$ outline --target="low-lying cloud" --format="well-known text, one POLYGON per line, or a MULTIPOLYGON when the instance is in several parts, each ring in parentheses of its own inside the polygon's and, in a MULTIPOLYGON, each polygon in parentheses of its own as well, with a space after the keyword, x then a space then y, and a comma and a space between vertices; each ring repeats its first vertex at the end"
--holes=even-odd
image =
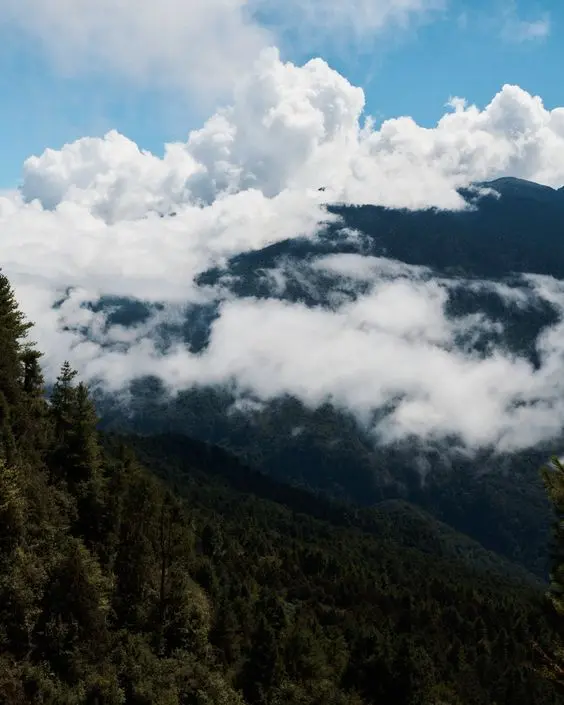
MULTIPOLYGON (((328 400, 355 412, 363 423, 370 425, 379 406, 389 409, 373 431, 386 442, 414 434, 426 439, 455 434, 471 447, 494 443, 500 448, 526 447, 559 433, 564 417, 561 375, 564 340, 563 324, 557 323, 538 340, 540 367, 500 346, 476 350, 470 342, 499 326, 482 315, 449 317, 447 307, 452 285, 426 270, 379 258, 339 254, 304 264, 302 275, 313 279, 322 272, 349 283, 344 294, 313 307, 279 297, 236 297, 226 286, 197 286, 196 277, 211 267, 224 265, 230 257, 298 237, 315 238, 322 224, 333 219, 323 207, 328 202, 377 204, 391 207, 460 209, 467 206, 456 189, 468 184, 505 175, 518 176, 556 187, 564 184, 564 108, 547 110, 540 99, 515 86, 504 86, 483 110, 456 98, 434 129, 422 128, 407 116, 387 121, 378 127, 363 118, 364 94, 318 58, 301 67, 281 61, 276 50, 267 50, 235 91, 233 104, 219 111, 183 143, 168 145, 163 159, 142 151, 125 137, 113 131, 103 138, 86 138, 26 161, 21 189, 0 196, 0 230, 3 269, 13 281, 26 313, 36 322, 35 337, 44 351, 47 374, 52 378, 62 360, 68 357, 86 377, 117 391, 138 375, 158 374, 173 391, 195 385, 228 383, 259 401, 289 393, 314 406, 328 400), (181 324, 187 306, 216 306, 207 348, 192 352, 180 337, 168 343, 165 355, 155 333, 165 324, 181 324), (143 322, 129 328, 108 322, 108 314, 89 305, 104 296, 126 297, 158 305, 143 322)), ((516 287, 482 282, 521 307, 534 300, 549 301, 560 314, 564 309, 563 285, 550 278, 536 278, 516 287)), ((279 293, 283 292, 287 271, 270 272, 279 293)))

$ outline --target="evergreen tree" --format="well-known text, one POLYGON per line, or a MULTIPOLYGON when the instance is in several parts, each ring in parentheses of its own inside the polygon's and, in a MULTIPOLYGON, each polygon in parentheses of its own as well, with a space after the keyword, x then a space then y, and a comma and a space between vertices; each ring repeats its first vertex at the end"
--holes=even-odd
POLYGON ((69 362, 65 361, 62 366, 58 377, 53 387, 50 398, 50 410, 53 423, 55 446, 52 455, 52 465, 60 464, 59 473, 64 477, 68 474, 66 465, 69 443, 73 428, 76 396, 76 389, 73 382, 78 373, 71 366, 69 362))
POLYGON ((555 515, 551 552, 552 564, 549 595, 555 614, 555 621, 559 633, 560 643, 557 647, 555 655, 551 656, 542 653, 545 663, 545 673, 555 680, 564 688, 564 466, 558 458, 554 457, 549 465, 542 468, 541 472, 555 515))
POLYGON ((155 481, 144 474, 137 463, 126 463, 121 488, 123 493, 120 503, 121 518, 119 524, 119 534, 113 568, 115 573, 116 587, 114 594, 114 607, 118 624, 135 632, 147 629, 159 600, 161 567, 158 560, 159 532, 159 509, 156 500, 158 496, 158 488, 155 481))
POLYGON ((22 381, 23 393, 23 399, 27 412, 26 416, 28 423, 24 431, 28 433, 28 446, 35 451, 35 460, 39 459, 37 453, 40 453, 41 460, 52 440, 51 435, 51 430, 48 420, 48 407, 45 397, 44 380, 40 365, 41 354, 28 344, 21 354, 21 361, 23 368, 23 377, 22 381))
POLYGON ((73 526, 73 533, 83 538, 88 546, 100 552, 104 520, 104 505, 105 482, 103 474, 102 452, 99 440, 97 428, 98 419, 86 386, 82 382, 75 386, 74 381, 77 374, 67 360, 63 365, 52 391, 50 402, 50 413, 53 425, 53 446, 50 454, 49 465, 54 477, 64 481, 69 489, 76 505, 76 519, 73 526))
POLYGON ((41 356, 33 350, 33 345, 26 339, 32 324, 26 320, 17 303, 14 292, 7 278, 0 271, 0 455, 11 464, 25 453, 27 443, 23 441, 28 425, 29 411, 27 403, 31 396, 40 394, 40 383, 33 385, 32 380, 32 371, 37 372, 37 366, 31 361, 41 356), (26 384, 30 391, 26 396, 26 384))
POLYGON ((558 615, 564 618, 564 467, 558 458, 553 458, 552 463, 541 471, 555 514, 554 530, 552 548, 552 564, 550 590, 551 600, 558 615))
POLYGON ((37 626, 35 635, 40 653, 51 663, 58 673, 66 678, 80 678, 84 676, 85 661, 100 659, 108 644, 107 618, 110 606, 109 597, 111 582, 103 573, 98 563, 79 539, 71 539, 57 563, 51 569, 42 604, 42 614, 37 626))

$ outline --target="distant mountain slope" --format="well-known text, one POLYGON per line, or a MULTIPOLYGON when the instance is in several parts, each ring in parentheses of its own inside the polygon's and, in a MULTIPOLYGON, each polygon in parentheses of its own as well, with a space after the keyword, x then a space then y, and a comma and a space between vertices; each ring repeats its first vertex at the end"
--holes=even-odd
MULTIPOLYGON (((255 270, 261 267, 269 267, 275 259, 287 255, 296 259, 333 252, 360 252, 364 255, 386 256, 408 264, 425 266, 442 272, 481 278, 499 278, 522 272, 564 277, 564 189, 557 190, 519 179, 505 178, 460 190, 472 207, 462 211, 442 211, 431 209, 415 211, 391 209, 375 206, 330 205, 328 210, 343 219, 327 228, 316 242, 294 239, 273 245, 257 252, 246 253, 234 258, 225 269, 237 276, 245 267, 255 270), (343 238, 343 231, 359 231, 359 238, 343 238)), ((207 283, 213 280, 211 274, 201 278, 207 283)))
MULTIPOLYGON (((412 548, 423 554, 455 560, 478 572, 527 583, 539 587, 543 584, 522 567, 484 549, 481 545, 434 518, 427 512, 405 501, 389 500, 378 503, 370 510, 342 502, 332 501, 301 488, 288 485, 246 466, 238 459, 220 448, 179 435, 163 434, 149 437, 127 436, 122 439, 134 449, 140 460, 181 493, 197 492, 196 487, 217 484, 228 487, 234 491, 281 504, 295 512, 311 516, 336 526, 359 530, 368 534, 394 541, 404 548, 412 548)), ((106 442, 110 445, 121 437, 109 435, 106 442)))
MULTIPOLYGON (((186 305, 183 321, 161 322, 152 334, 158 349, 165 355, 179 340, 195 354, 204 354, 225 302, 267 300, 330 312, 365 295, 376 282, 435 283, 445 297, 445 318, 458 324, 451 346, 483 360, 494 354, 519 357, 538 371, 543 361, 539 342, 563 317, 560 288, 541 296, 542 282, 530 275, 564 278, 564 191, 508 177, 462 190, 473 208, 461 212, 389 210, 381 207, 333 205, 328 209, 340 219, 321 230, 316 238, 294 238, 257 251, 247 252, 201 274, 197 281, 206 296, 205 303, 186 305)), ((550 521, 548 505, 536 470, 564 441, 564 434, 541 446, 516 453, 498 453, 488 444, 467 454, 456 451, 462 441, 457 437, 434 438, 424 444, 415 437, 383 446, 355 417, 354 409, 341 407, 330 398, 316 409, 288 395, 270 400, 267 405, 240 404, 240 390, 202 383, 171 396, 157 376, 135 380, 125 407, 101 395, 98 399, 104 428, 145 433, 177 432, 224 447, 271 476, 323 492, 330 496, 369 506, 387 499, 402 499, 414 503, 448 525, 542 577, 546 578, 546 543, 550 521)), ((94 302, 90 305, 125 326, 145 321, 158 306, 116 299, 94 302)), ((374 410, 374 423, 395 409, 393 398, 387 406, 374 410)))
MULTIPOLYGON (((549 637, 541 592, 525 578, 524 585, 506 573, 507 564, 496 565, 478 549, 475 557, 464 553, 472 545, 443 533, 421 514, 409 530, 397 521, 406 508, 394 503, 363 516, 342 514, 344 508, 259 477, 219 450, 170 435, 153 438, 128 438, 147 467, 164 478, 186 500, 187 515, 198 537, 198 556, 194 577, 204 587, 215 609, 210 639, 219 658, 254 704, 252 685, 255 678, 265 679, 264 664, 274 663, 286 676, 266 675, 271 690, 284 678, 279 702, 294 702, 292 695, 299 693, 304 705, 330 702, 339 705, 382 703, 437 705, 441 698, 454 705, 489 705, 494 701, 528 705, 558 702, 556 692, 533 673, 533 653, 528 644, 537 637, 544 645, 549 637), (256 491, 242 491, 245 484, 256 491), (284 501, 275 498, 282 491, 284 501)), ((116 437, 107 439, 110 444, 121 441, 116 437)))
MULTIPOLYGON (((547 450, 503 456, 488 453, 467 457, 446 457, 439 447, 431 452, 409 446, 375 447, 350 417, 329 406, 310 412, 294 400, 282 400, 254 413, 229 411, 233 399, 210 389, 181 394, 172 402, 160 397, 154 379, 152 385, 144 385, 144 395, 140 392, 129 419, 121 416, 107 417, 101 426, 115 430, 137 430, 144 434, 176 432, 211 441, 234 453, 246 464, 280 480, 320 492, 334 499, 350 501, 364 507, 395 498, 412 502, 455 530, 472 538, 485 548, 523 566, 544 581, 547 576, 547 553, 551 516, 538 471, 548 454, 547 450)), ((229 464, 235 477, 236 466, 229 464)))

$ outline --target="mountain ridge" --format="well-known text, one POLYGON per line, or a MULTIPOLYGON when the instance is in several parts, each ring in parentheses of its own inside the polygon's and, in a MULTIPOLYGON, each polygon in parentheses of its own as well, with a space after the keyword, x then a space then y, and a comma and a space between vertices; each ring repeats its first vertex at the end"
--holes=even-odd
MULTIPOLYGON (((315 238, 294 238, 233 257, 223 265, 203 272, 195 282, 207 292, 216 292, 217 298, 202 305, 189 304, 180 324, 164 324, 153 333, 160 354, 166 355, 172 344, 180 341, 194 356, 204 356, 225 303, 242 300, 277 302, 330 313, 366 294, 376 281, 435 282, 445 294, 444 313, 445 321, 477 321, 469 339, 462 332, 453 344, 467 354, 486 361, 493 353, 524 360, 536 374, 546 362, 539 340, 562 320, 562 311, 554 297, 543 297, 532 274, 564 278, 564 238, 560 235, 564 214, 561 191, 516 178, 503 178, 482 185, 504 192, 500 198, 473 195, 475 208, 461 212, 400 211, 374 206, 329 206, 341 220, 323 227, 315 238), (327 266, 344 255, 378 266, 362 279, 327 266)), ((561 432, 529 450, 496 452, 495 443, 468 450, 469 458, 457 457, 451 450, 464 443, 454 435, 426 443, 407 438, 403 443, 379 446, 377 436, 355 419, 353 411, 328 398, 314 410, 301 400, 282 396, 269 400, 255 412, 238 408, 239 392, 199 382, 195 389, 168 391, 157 376, 137 380, 128 388, 128 408, 98 397, 103 428, 143 433, 173 431, 223 446, 249 464, 272 475, 345 499, 370 504, 392 498, 409 500, 481 544, 524 566, 543 580, 546 576, 546 560, 543 555, 550 519, 537 469, 564 439, 561 432), (515 487, 507 476, 513 467, 523 488, 515 487), (530 536, 526 542, 515 541, 515 522, 520 536, 530 536), (499 498, 511 497, 512 506, 499 498)), ((129 324, 149 319, 152 309, 136 302, 91 302, 96 313, 107 311, 115 323, 129 324)), ((392 399, 388 409, 374 412, 383 416, 394 408, 392 399)))

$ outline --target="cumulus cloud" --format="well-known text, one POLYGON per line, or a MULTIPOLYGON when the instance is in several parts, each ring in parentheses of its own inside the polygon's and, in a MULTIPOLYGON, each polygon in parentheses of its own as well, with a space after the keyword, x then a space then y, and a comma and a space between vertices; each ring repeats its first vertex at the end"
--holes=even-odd
POLYGON ((38 199, 46 210, 72 202, 107 220, 137 218, 145 212, 198 202, 206 203, 254 188, 270 199, 288 189, 308 193, 324 187, 326 199, 358 203, 376 203, 392 207, 464 207, 456 189, 473 181, 509 174, 554 186, 564 183, 564 108, 546 109, 541 100, 516 86, 506 85, 483 110, 458 98, 450 99, 450 109, 433 128, 423 128, 408 117, 389 119, 376 129, 370 119, 363 121, 364 93, 318 58, 300 67, 281 61, 275 49, 263 51, 253 70, 238 84, 232 105, 215 113, 200 130, 192 131, 186 143, 167 145, 164 160, 139 150, 136 145, 114 131, 102 138, 87 138, 29 159, 25 164, 22 194, 26 202, 38 199))
MULTIPOLYGON (((354 411, 368 425, 379 405, 391 410, 375 431, 387 441, 413 434, 428 438, 447 433, 459 434, 470 446, 494 442, 500 447, 524 446, 551 436, 564 419, 561 384, 557 373, 564 349, 563 324, 557 324, 538 341, 541 368, 500 348, 478 353, 467 341, 496 326, 481 315, 448 317, 449 286, 428 272, 384 259, 337 254, 304 265, 307 277, 323 272, 366 285, 357 296, 332 299, 330 306, 312 307, 275 299, 238 298, 222 288, 197 286, 196 277, 211 266, 221 266, 231 257, 299 236, 315 238, 321 223, 331 219, 322 205, 326 202, 370 203, 403 208, 465 208, 458 187, 508 174, 555 186, 564 185, 564 108, 547 110, 540 99, 515 86, 505 86, 482 110, 457 98, 434 128, 422 128, 407 116, 387 121, 378 127, 363 118, 364 94, 318 58, 301 67, 282 62, 275 50, 267 50, 235 91, 232 105, 218 111, 183 143, 167 145, 163 159, 142 151, 126 137, 112 131, 103 138, 86 138, 26 161, 21 189, 0 195, 1 265, 14 282, 25 311, 38 324, 34 335, 46 353, 47 373, 52 376, 63 359, 70 358, 87 379, 99 379, 116 391, 137 375, 157 374, 174 390, 197 384, 231 384, 260 400, 290 392, 313 406, 328 399, 354 411), (217 309, 207 348, 196 354, 176 337, 163 356, 156 332, 163 324, 178 325, 189 306, 214 305, 217 309), (90 305, 103 296, 126 297, 156 305, 145 319, 130 328, 109 322, 108 314, 90 305)), ((564 312, 564 291, 557 281, 537 278, 519 290, 506 285, 499 295, 519 306, 533 294, 564 312)), ((283 292, 286 274, 279 272, 275 284, 283 292)))

